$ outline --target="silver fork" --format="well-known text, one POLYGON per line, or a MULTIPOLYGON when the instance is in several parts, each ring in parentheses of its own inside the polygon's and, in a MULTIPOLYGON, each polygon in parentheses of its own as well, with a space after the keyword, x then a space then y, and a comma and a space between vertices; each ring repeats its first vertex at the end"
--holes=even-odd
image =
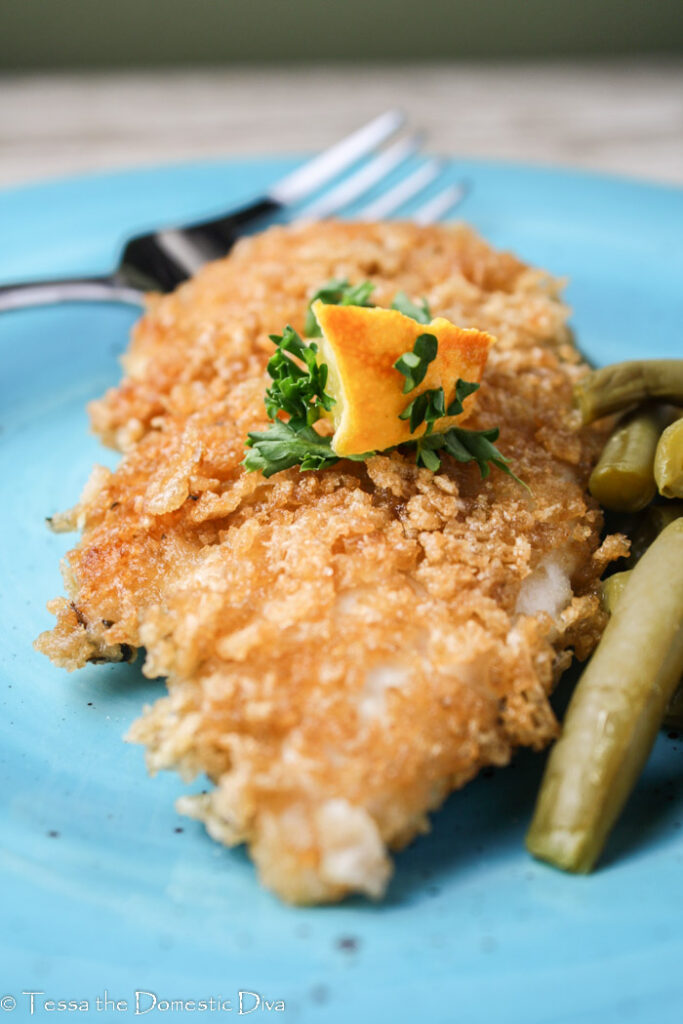
MULTIPOLYGON (((125 244, 118 266, 110 275, 12 283, 0 286, 0 311, 72 301, 100 301, 142 305, 146 291, 169 292, 197 271, 206 262, 226 254, 238 238, 282 211, 295 212, 296 218, 317 220, 339 213, 385 181, 388 176, 419 151, 422 139, 417 133, 402 137, 379 149, 401 129, 405 119, 401 112, 393 110, 383 113, 276 183, 265 195, 246 206, 210 220, 133 237, 125 244), (298 211, 293 209, 366 157, 365 164, 298 211)), ((357 215, 360 219, 373 220, 389 216, 432 184, 443 170, 443 162, 429 157, 421 166, 373 199, 357 215)), ((418 208, 411 219, 423 224, 434 222, 446 215, 466 195, 463 183, 448 186, 418 208)))

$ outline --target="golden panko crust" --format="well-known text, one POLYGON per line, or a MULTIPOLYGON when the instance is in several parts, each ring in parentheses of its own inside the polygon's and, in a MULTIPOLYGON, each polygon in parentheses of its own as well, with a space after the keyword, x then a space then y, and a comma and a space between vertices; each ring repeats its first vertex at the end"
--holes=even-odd
POLYGON ((125 358, 126 378, 90 408, 95 431, 125 454, 115 473, 98 468, 78 506, 59 525, 83 528, 82 542, 68 555, 67 599, 53 603, 58 625, 36 645, 69 670, 97 657, 124 657, 131 647, 146 648, 145 674, 167 676, 168 692, 132 727, 131 738, 147 744, 150 769, 177 768, 186 778, 205 772, 215 785, 206 795, 180 800, 181 809, 204 820, 211 834, 227 843, 247 842, 265 883, 291 902, 335 901, 353 890, 381 896, 391 870, 387 848, 398 848, 427 827, 427 814, 486 764, 506 764, 517 745, 544 746, 557 732, 547 695, 573 650, 586 657, 604 626, 596 585, 606 563, 626 551, 621 537, 599 543, 601 517, 585 486, 603 436, 595 428, 578 430, 571 406, 571 384, 584 370, 571 340, 556 280, 492 249, 464 226, 329 223, 275 228, 239 243, 229 258, 209 265, 172 295, 151 298, 125 358), (439 473, 416 468, 413 455, 394 453, 313 473, 291 470, 268 479, 240 468, 247 431, 264 427, 265 364, 273 347, 267 336, 289 324, 302 331, 306 305, 315 289, 332 276, 376 283, 375 302, 388 306, 398 289, 428 300, 432 314, 496 335, 470 427, 501 429, 499 446, 532 493, 498 470, 482 481, 476 468, 445 459, 439 473))

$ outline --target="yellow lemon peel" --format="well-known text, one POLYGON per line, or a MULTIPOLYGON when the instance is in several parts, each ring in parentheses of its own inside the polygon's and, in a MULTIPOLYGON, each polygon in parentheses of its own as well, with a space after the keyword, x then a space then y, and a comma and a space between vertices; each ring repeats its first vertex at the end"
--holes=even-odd
MULTIPOLYGON (((425 390, 443 387, 447 406, 453 401, 457 379, 479 384, 486 364, 489 350, 495 339, 485 332, 457 327, 445 318, 438 317, 425 325, 396 310, 374 307, 328 305, 318 299, 311 307, 322 332, 319 344, 319 362, 328 365, 327 391, 336 401, 328 415, 336 429, 331 443, 333 452, 342 457, 384 450, 423 436, 426 428, 423 423, 412 433, 408 422, 398 418, 408 403, 425 390), (403 394, 404 376, 393 366, 397 360, 412 349, 417 338, 423 334, 432 334, 438 341, 437 357, 430 363, 423 381, 409 395, 403 394)), ((476 398, 474 394, 465 398, 463 414, 443 417, 434 423, 434 430, 439 433, 464 423, 473 410, 476 398)))

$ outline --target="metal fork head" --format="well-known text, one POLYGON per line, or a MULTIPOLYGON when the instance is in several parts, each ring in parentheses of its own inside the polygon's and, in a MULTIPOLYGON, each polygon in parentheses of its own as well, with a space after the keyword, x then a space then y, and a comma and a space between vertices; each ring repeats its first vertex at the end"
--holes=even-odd
MULTIPOLYGON (((109 276, 0 286, 0 310, 72 300, 124 301, 139 304, 147 291, 169 292, 196 272, 202 264, 225 255, 239 237, 266 224, 275 214, 315 219, 351 213, 364 220, 379 219, 393 215, 434 185, 443 169, 443 163, 430 157, 411 169, 422 140, 416 134, 395 138, 405 119, 400 111, 387 111, 276 183, 263 198, 229 214, 180 227, 168 228, 133 237, 125 244, 118 267, 109 276), (363 208, 355 208, 363 199, 368 200, 363 208)), ((443 218, 465 195, 464 185, 450 185, 419 207, 412 217, 422 225, 443 218)))
MULTIPOLYGON (((128 283, 147 289, 151 287, 168 291, 193 274, 205 263, 225 255, 245 224, 264 224, 268 217, 281 211, 293 214, 296 219, 319 220, 335 215, 342 215, 366 196, 372 195, 370 202, 354 214, 361 219, 370 220, 390 216, 418 197, 435 182, 444 168, 444 162, 430 157, 406 175, 406 167, 419 151, 422 140, 418 134, 405 135, 378 149, 380 144, 393 136, 402 123, 402 115, 390 111, 277 183, 264 200, 240 213, 180 228, 167 229, 134 238, 125 247, 119 271, 128 283), (327 188, 328 182, 365 157, 359 167, 327 188), (324 190, 302 208, 296 204, 320 190, 324 190), (391 181, 397 172, 402 174, 398 182, 391 181)), ((465 197, 464 184, 449 185, 418 208, 412 216, 420 225, 440 220, 465 197)))
POLYGON ((369 155, 401 128, 405 118, 401 111, 391 110, 380 115, 289 174, 272 186, 266 196, 242 209, 216 218, 181 227, 168 228, 132 238, 125 246, 116 277, 127 284, 147 290, 169 291, 196 272, 204 263, 225 255, 249 225, 257 226, 266 222, 267 218, 306 199, 369 155))
MULTIPOLYGON (((415 168, 406 172, 407 165, 419 151, 422 138, 414 134, 400 138, 367 160, 360 168, 297 212, 296 217, 303 220, 319 220, 332 216, 342 216, 350 210, 353 218, 367 221, 384 219, 406 207, 436 183, 445 170, 445 160, 427 157, 415 168), (358 209, 353 205, 370 194, 370 200, 358 209), (397 172, 401 172, 399 180, 394 181, 397 172)), ((423 225, 441 220, 465 198, 468 189, 464 181, 448 184, 413 211, 409 218, 423 225)))

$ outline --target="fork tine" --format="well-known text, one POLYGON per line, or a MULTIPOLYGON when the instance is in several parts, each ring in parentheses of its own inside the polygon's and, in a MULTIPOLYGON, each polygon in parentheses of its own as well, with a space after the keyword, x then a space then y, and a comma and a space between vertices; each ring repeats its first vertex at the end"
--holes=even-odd
POLYGON ((420 206, 412 218, 417 224, 426 225, 439 221, 452 209, 461 203, 468 193, 469 189, 465 182, 459 182, 448 187, 420 206))
POLYGON ((339 184, 303 209, 298 216, 302 219, 321 219, 337 212, 357 199, 364 194, 417 151, 422 141, 419 135, 411 135, 392 144, 339 184))
POLYGON ((406 116, 399 110, 389 110, 374 119, 279 181, 269 191, 270 198, 283 205, 294 204, 304 199, 334 177, 371 152, 396 132, 404 122, 406 116))
POLYGON ((411 199, 417 195, 439 175, 444 165, 442 160, 430 159, 414 172, 410 174, 375 200, 366 205, 359 214, 357 219, 371 221, 381 219, 390 215, 411 199))

